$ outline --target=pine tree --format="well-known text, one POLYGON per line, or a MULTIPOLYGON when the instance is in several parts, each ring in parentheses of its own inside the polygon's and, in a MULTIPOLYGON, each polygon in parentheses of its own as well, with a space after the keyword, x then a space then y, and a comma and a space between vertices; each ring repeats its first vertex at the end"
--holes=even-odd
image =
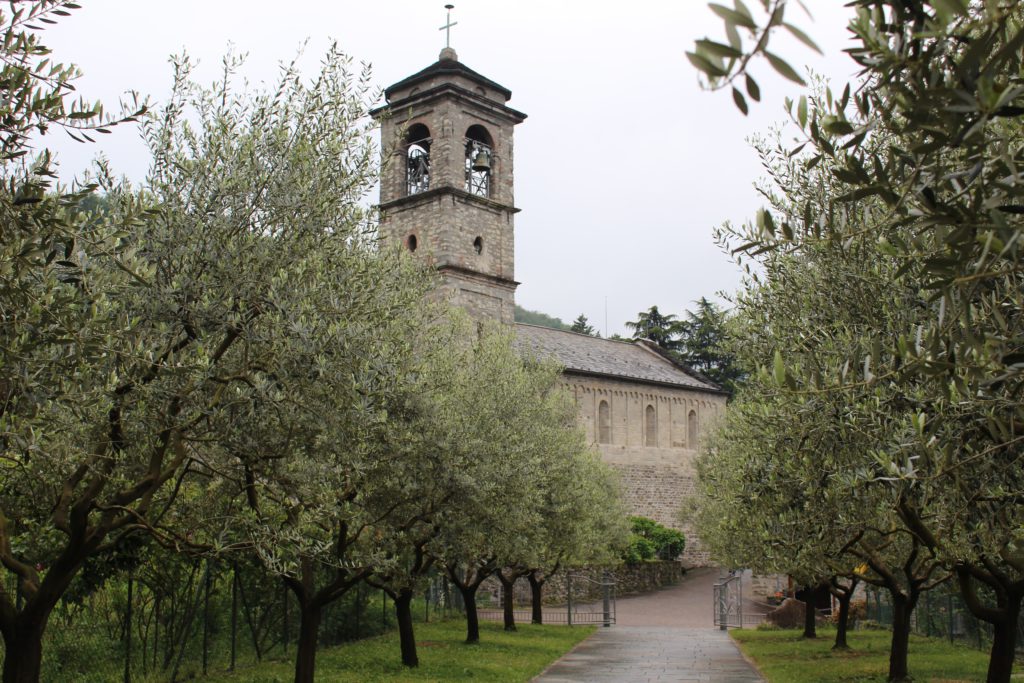
POLYGON ((574 321, 570 327, 570 331, 581 334, 584 334, 589 336, 600 337, 600 335, 589 323, 588 319, 584 314, 580 314, 574 321))
POLYGON ((727 312, 702 296, 696 303, 697 308, 695 312, 687 311, 685 320, 676 325, 679 337, 677 341, 679 358, 685 363, 732 393, 736 384, 744 376, 744 372, 736 365, 734 357, 725 350, 724 343, 727 337, 727 312))
POLYGON ((627 327, 633 330, 633 339, 646 339, 654 342, 661 348, 671 352, 677 352, 679 348, 679 340, 674 338, 677 334, 679 322, 676 316, 672 314, 664 315, 660 313, 657 306, 652 306, 649 310, 640 312, 636 321, 630 321, 625 323, 627 327))

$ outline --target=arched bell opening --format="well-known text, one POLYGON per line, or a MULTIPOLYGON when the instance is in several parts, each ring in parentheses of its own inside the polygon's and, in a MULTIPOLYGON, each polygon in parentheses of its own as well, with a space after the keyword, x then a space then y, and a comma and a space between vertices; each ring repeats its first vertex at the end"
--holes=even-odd
POLYGON ((423 124, 415 124, 410 126, 405 136, 406 148, 406 165, 407 195, 413 195, 426 191, 430 184, 430 153, 431 139, 429 129, 423 124))
POLYGON ((485 197, 490 196, 490 192, 493 158, 493 139, 486 129, 480 125, 473 125, 466 131, 465 162, 466 184, 466 191, 473 195, 485 197))

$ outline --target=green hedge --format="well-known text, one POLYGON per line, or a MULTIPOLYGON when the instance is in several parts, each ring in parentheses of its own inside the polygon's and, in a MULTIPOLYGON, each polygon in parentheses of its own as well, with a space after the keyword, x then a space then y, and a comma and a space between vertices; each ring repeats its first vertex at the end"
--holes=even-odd
POLYGON ((685 537, 682 532, 668 528, 649 518, 636 516, 631 518, 631 533, 629 545, 623 555, 623 560, 628 564, 637 564, 644 561, 657 559, 668 561, 676 559, 683 551, 685 547, 685 537))

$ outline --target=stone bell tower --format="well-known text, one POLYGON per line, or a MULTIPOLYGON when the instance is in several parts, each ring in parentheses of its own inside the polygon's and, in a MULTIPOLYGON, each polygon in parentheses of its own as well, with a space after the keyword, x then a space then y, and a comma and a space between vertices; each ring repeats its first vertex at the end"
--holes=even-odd
POLYGON ((385 89, 386 104, 372 113, 381 123, 384 168, 380 186, 381 234, 385 244, 399 244, 434 264, 442 276, 442 293, 467 310, 474 319, 512 323, 515 291, 513 215, 519 211, 513 204, 513 127, 527 116, 506 106, 512 92, 460 63, 454 50, 446 46, 435 63, 385 89))

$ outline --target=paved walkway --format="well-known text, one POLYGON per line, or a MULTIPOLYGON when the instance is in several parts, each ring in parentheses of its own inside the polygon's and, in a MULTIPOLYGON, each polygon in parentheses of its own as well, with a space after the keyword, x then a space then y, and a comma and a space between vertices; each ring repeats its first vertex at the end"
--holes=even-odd
POLYGON ((651 681, 685 683, 759 683, 763 680, 743 658, 727 634, 713 629, 614 626, 600 629, 534 680, 539 683, 566 683, 570 682, 605 683, 618 682, 645 683, 651 681))
POLYGON ((718 569, 702 569, 689 572, 678 585, 643 595, 618 599, 616 607, 616 626, 600 629, 534 680, 538 683, 596 682, 600 683, 623 682, 673 681, 677 683, 759 683, 764 681, 743 657, 728 635, 713 626, 712 586, 718 577, 718 569))
POLYGON ((715 568, 701 568, 687 572, 678 584, 641 595, 621 598, 616 601, 616 624, 622 626, 635 626, 652 627, 659 626, 679 628, 714 628, 713 597, 713 585, 719 579, 719 570, 715 568))

